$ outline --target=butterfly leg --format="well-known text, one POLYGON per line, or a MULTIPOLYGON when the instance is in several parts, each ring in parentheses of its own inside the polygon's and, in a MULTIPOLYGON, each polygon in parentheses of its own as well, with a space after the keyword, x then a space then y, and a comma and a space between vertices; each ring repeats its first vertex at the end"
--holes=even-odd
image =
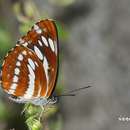
POLYGON ((46 109, 42 106, 39 107, 41 107, 41 111, 39 117, 39 122, 41 120, 43 113, 45 110, 46 109))
POLYGON ((27 109, 28 111, 29 105, 29 104, 25 104, 25 105, 21 113, 22 116, 23 114, 23 112, 24 114, 27 109))

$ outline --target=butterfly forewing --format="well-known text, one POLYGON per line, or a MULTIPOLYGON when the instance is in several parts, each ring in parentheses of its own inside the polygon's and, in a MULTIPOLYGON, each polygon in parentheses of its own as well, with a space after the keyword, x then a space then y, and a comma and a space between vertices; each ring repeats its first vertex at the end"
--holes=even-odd
POLYGON ((22 97, 30 99, 34 97, 34 98, 39 97, 50 97, 54 89, 57 76, 58 64, 58 43, 56 27, 53 21, 49 20, 42 20, 34 25, 31 30, 27 33, 27 35, 22 37, 18 42, 15 47, 8 55, 5 59, 5 61, 2 68, 2 77, 3 87, 6 92, 17 97, 21 96, 22 97))
POLYGON ((42 63, 44 68, 47 82, 48 89, 47 90, 47 96, 50 96, 52 93, 54 89, 57 75, 58 61, 58 43, 57 32, 56 27, 54 22, 49 20, 44 20, 37 23, 32 27, 31 31, 28 32, 26 36, 25 36, 21 39, 23 43, 22 44, 33 51, 37 56, 42 63))

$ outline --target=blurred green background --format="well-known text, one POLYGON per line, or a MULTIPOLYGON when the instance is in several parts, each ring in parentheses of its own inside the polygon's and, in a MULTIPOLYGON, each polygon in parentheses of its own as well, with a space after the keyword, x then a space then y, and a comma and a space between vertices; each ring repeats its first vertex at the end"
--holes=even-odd
MULTIPOLYGON (((69 90, 88 85, 92 85, 93 87, 76 95, 75 97, 62 97, 55 107, 50 110, 43 116, 45 117, 42 123, 44 130, 130 130, 130 121, 119 121, 118 117, 130 117, 130 44, 130 0, 47 0, 0 0, 0 64, 2 64, 5 55, 11 48, 15 46, 17 40, 29 30, 34 23, 42 19, 49 18, 56 20, 59 34, 60 54, 60 68, 58 84, 56 90, 57 92, 62 93, 69 90)), ((10 101, 4 94, 2 90, 0 92, 0 130, 26 130, 28 129, 25 122, 25 116, 20 114, 24 106, 21 104, 17 104, 10 101)))

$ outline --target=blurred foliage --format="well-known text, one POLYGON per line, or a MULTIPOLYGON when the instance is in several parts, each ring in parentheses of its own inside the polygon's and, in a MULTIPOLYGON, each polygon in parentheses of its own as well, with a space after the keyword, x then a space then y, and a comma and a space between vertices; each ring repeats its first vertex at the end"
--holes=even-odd
POLYGON ((61 130, 63 125, 63 120, 61 116, 62 115, 58 115, 58 119, 55 121, 50 123, 50 130, 61 130))
POLYGON ((4 120, 2 121, 7 120, 8 117, 9 119, 9 114, 7 108, 6 110, 7 107, 3 101, 1 99, 0 102, 0 121, 4 120))
POLYGON ((24 2, 23 1, 22 5, 18 2, 17 2, 13 5, 13 9, 18 21, 22 23, 28 23, 31 19, 32 21, 37 20, 41 18, 40 14, 37 8, 33 2, 34 1, 28 0, 24 2))
POLYGON ((67 6, 72 4, 76 1, 74 0, 50 0, 50 2, 54 3, 61 6, 67 6))
POLYGON ((7 52, 10 47, 11 49, 11 39, 10 35, 7 31, 7 30, 4 29, 4 25, 2 28, 0 25, 0 46, 1 44, 0 49, 0 56, 1 54, 0 64, 1 64, 4 56, 7 52))

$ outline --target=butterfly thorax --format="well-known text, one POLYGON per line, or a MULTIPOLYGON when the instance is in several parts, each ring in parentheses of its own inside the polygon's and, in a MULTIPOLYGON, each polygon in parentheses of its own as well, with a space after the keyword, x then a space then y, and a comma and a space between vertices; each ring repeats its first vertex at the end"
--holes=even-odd
POLYGON ((35 105, 40 106, 52 105, 56 103, 57 102, 57 98, 51 97, 53 98, 47 98, 42 97, 34 99, 30 102, 35 105))

